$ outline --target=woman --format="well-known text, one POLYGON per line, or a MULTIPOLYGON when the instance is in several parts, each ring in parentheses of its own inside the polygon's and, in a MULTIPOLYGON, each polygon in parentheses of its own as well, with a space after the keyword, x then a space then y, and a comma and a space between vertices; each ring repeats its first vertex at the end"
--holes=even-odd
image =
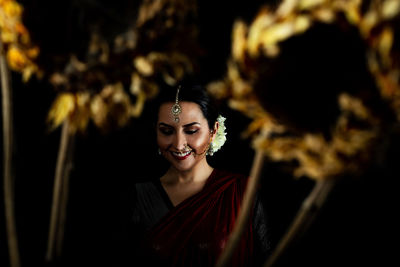
MULTIPOLYGON (((170 163, 170 167, 162 177, 146 183, 136 184, 133 216, 136 232, 142 234, 143 246, 137 256, 141 257, 144 266, 158 265, 167 266, 214 266, 221 253, 233 228, 235 220, 238 214, 248 177, 216 169, 210 166, 207 161, 207 155, 211 155, 219 149, 225 141, 225 133, 224 118, 218 115, 209 97, 203 88, 198 86, 183 86, 172 92, 164 90, 160 97, 156 128, 159 153, 170 163)), ((266 226, 263 209, 260 201, 256 201, 253 219, 246 229, 232 260, 233 266, 253 266, 263 261, 268 249, 268 243, 266 235, 266 226)))

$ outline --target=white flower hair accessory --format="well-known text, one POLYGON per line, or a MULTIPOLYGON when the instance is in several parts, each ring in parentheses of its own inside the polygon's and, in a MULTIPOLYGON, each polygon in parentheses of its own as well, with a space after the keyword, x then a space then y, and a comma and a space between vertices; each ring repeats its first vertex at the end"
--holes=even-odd
POLYGON ((209 148, 206 154, 211 156, 223 146, 226 140, 226 129, 224 121, 225 123, 226 118, 220 115, 219 115, 217 119, 219 126, 216 135, 214 139, 211 143, 209 148))

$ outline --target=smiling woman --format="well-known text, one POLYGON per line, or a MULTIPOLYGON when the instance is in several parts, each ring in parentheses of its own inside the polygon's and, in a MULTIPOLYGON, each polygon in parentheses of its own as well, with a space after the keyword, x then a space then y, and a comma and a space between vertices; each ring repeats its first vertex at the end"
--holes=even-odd
POLYGON ((209 147, 215 136, 215 134, 218 129, 218 122, 215 122, 214 128, 210 130, 206 119, 203 115, 198 105, 192 102, 180 102, 181 108, 185 111, 181 114, 179 122, 175 122, 170 113, 172 107, 172 103, 166 103, 161 106, 159 112, 159 119, 157 135, 157 139, 158 145, 164 156, 177 170, 186 171, 196 168, 200 168, 201 169, 206 167, 210 168, 205 160, 205 155, 209 147))
MULTIPOLYGON (((156 119, 156 136, 159 154, 169 162, 170 166, 162 176, 148 182, 138 183, 132 193, 133 198, 131 220, 135 247, 129 251, 136 251, 133 261, 140 266, 213 266, 224 248, 235 223, 247 183, 247 176, 215 168, 209 165, 207 157, 219 149, 225 140, 224 118, 220 117, 204 88, 197 86, 183 86, 176 89, 162 91, 157 102, 156 119)), ((253 207, 252 222, 248 226, 232 260, 232 266, 258 266, 265 260, 269 247, 265 214, 261 202, 257 199, 253 207)))

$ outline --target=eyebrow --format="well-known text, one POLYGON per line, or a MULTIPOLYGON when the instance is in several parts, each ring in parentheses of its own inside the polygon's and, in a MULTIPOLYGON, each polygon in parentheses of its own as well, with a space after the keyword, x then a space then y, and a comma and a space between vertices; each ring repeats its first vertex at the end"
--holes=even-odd
MULTIPOLYGON (((183 125, 183 127, 189 127, 197 124, 200 125, 202 125, 198 122, 194 122, 187 124, 183 125)), ((160 121, 159 126, 163 126, 172 128, 174 127, 170 125, 162 122, 161 123, 160 121)))

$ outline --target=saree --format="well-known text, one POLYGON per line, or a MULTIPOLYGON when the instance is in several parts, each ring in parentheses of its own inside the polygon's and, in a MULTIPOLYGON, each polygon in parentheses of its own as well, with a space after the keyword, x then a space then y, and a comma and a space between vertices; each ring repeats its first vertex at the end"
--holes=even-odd
MULTIPOLYGON (((214 266, 219 256, 225 247, 230 234, 234 227, 240 208, 248 178, 243 175, 233 174, 225 171, 214 169, 201 191, 188 198, 173 208, 151 228, 146 239, 146 252, 149 265, 172 266, 214 266)), ((232 258, 229 266, 252 266, 253 254, 253 236, 251 223, 248 223, 240 242, 232 258)))

